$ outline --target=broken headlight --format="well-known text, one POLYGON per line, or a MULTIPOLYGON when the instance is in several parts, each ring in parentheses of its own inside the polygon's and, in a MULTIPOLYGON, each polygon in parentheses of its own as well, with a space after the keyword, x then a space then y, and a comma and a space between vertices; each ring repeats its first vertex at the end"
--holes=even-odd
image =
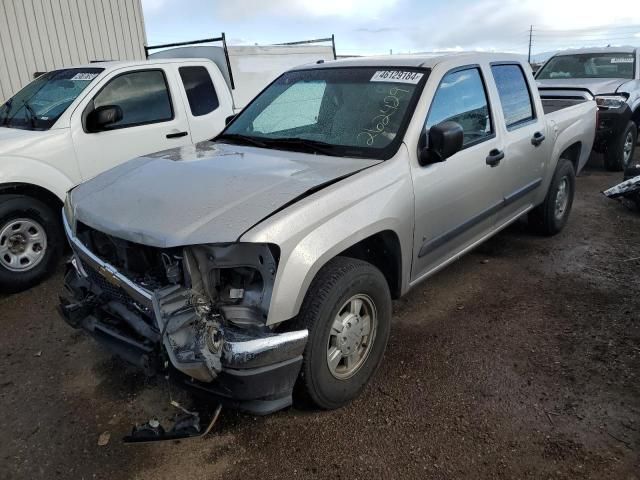
POLYGON ((70 192, 66 195, 63 209, 63 213, 69 226, 73 230, 74 228, 75 218, 74 209, 72 203, 71 194, 70 192))
POLYGON ((241 243, 194 246, 185 248, 185 265, 192 290, 199 292, 210 301, 213 306, 222 313, 226 320, 238 326, 263 326, 267 318, 277 267, 279 251, 276 246, 269 244, 241 243))

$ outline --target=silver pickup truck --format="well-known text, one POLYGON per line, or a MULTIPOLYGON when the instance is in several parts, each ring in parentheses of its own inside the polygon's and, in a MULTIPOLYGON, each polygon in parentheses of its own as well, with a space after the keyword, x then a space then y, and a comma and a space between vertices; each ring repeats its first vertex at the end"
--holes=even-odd
POLYGON ((117 355, 148 370, 169 371, 175 378, 228 404, 256 413, 269 413, 290 405, 295 383, 321 408, 341 407, 360 393, 382 360, 391 326, 392 301, 525 214, 535 229, 544 234, 556 234, 565 226, 572 206, 576 175, 587 161, 595 135, 596 102, 541 101, 528 65, 518 55, 460 54, 349 59, 308 65, 286 72, 254 99, 214 141, 173 149, 134 159, 71 190, 64 205, 64 226, 74 252, 66 278, 66 292, 59 309, 68 323, 85 330, 117 355))

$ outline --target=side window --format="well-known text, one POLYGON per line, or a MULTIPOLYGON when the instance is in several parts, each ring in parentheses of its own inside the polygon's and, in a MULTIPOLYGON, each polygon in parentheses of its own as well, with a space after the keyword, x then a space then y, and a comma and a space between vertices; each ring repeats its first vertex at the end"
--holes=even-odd
POLYGON ((462 126, 464 133, 463 146, 480 141, 492 135, 493 131, 485 88, 479 71, 476 67, 449 73, 443 78, 434 96, 425 126, 427 130, 432 126, 445 121, 455 121, 462 126))
POLYGON ((109 82, 94 98, 94 106, 117 105, 122 109, 124 118, 109 128, 120 128, 144 124, 167 121, 173 119, 173 112, 168 89, 163 72, 158 70, 148 70, 122 74, 109 82))
POLYGON ((324 81, 297 82, 289 87, 256 117, 253 123, 253 130, 265 134, 318 124, 318 117, 324 94, 326 85, 324 81))
POLYGON ((195 116, 200 116, 205 115, 215 110, 219 105, 218 98, 212 80, 208 71, 204 66, 190 66, 188 67, 180 67, 179 71, 187 96, 191 112, 195 116))
POLYGON ((507 128, 514 127, 518 125, 529 121, 535 119, 533 106, 526 80, 523 72, 520 66, 516 65, 496 65, 492 67, 492 71, 498 91, 507 128))

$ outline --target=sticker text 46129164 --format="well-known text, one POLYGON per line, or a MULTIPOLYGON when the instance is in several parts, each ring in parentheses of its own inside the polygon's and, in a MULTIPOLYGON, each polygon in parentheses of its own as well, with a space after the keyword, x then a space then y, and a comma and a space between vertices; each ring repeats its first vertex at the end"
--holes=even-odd
POLYGON ((383 71, 376 71, 370 81, 373 82, 389 82, 400 83, 417 84, 423 76, 423 73, 412 71, 390 70, 385 70, 383 71))

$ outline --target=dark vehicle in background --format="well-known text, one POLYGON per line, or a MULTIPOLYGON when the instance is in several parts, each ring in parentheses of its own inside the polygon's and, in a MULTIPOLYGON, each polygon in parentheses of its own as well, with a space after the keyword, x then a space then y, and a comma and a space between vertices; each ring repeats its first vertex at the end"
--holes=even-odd
POLYGON ((593 96, 597 102, 599 114, 594 150, 604 155, 606 169, 613 171, 623 171, 632 159, 638 137, 638 128, 640 124, 640 66, 639 57, 640 49, 633 47, 606 47, 563 51, 550 58, 537 72, 535 77, 542 97, 546 99, 556 99, 566 101, 576 100, 576 89, 582 89, 585 97, 593 96))

